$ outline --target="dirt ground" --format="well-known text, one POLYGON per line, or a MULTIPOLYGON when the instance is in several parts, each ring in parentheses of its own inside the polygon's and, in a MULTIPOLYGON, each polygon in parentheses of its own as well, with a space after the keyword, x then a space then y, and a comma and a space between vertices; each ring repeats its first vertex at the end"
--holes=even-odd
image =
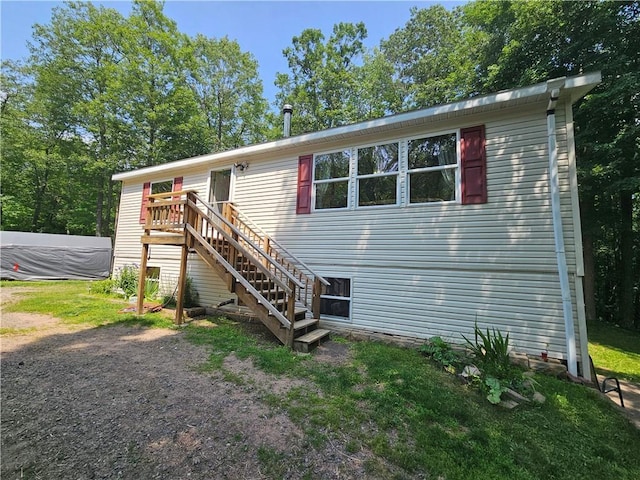
MULTIPOLYGON (((365 452, 347 454, 343 445, 331 440, 320 452, 306 444, 302 428, 291 421, 287 415, 262 401, 266 393, 284 392, 293 385, 284 377, 269 376, 255 369, 250 361, 241 361, 232 355, 226 359, 225 369, 242 378, 242 382, 227 383, 221 373, 204 373, 197 368, 208 359, 207 349, 187 342, 182 332, 121 326, 99 328, 68 326, 49 316, 18 313, 2 313, 1 326, 24 330, 1 337, 1 479, 7 479, 232 479, 297 478, 344 479, 365 477, 364 462, 371 456, 365 452)), ((12 289, 2 289, 2 303, 10 302, 12 289)), ((336 362, 335 354, 320 351, 319 356, 336 362)))

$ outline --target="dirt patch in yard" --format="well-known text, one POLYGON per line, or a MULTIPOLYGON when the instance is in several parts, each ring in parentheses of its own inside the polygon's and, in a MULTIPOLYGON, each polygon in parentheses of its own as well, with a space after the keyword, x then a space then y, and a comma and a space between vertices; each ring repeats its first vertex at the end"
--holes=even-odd
MULTIPOLYGON (((344 479, 365 477, 364 464, 373 455, 364 451, 346 454, 344 445, 329 441, 320 451, 306 443, 303 426, 294 424, 284 411, 265 401, 267 393, 283 394, 291 387, 303 385, 302 381, 268 375, 254 368, 251 361, 228 356, 222 372, 204 373, 199 369, 208 359, 208 349, 188 343, 182 331, 125 326, 93 327, 65 325, 51 316, 4 312, 1 324, 13 330, 0 339, 2 359, 1 418, 2 428, 0 477, 4 479, 30 478, 221 479, 299 478, 344 479), (232 372, 236 381, 225 379, 225 372, 232 372)), ((14 289, 2 289, 3 304, 11 299, 6 296, 14 289)), ((334 362, 337 356, 321 350, 334 362)))

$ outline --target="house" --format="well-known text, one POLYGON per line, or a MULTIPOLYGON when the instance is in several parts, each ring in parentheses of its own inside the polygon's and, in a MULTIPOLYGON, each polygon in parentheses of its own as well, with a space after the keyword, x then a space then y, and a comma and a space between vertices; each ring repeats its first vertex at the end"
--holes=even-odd
POLYGON ((0 278, 15 280, 87 280, 104 279, 108 277, 111 269, 112 247, 110 238, 85 236, 40 233, 7 231, 2 231, 0 235, 0 242, 2 253, 0 260, 0 278))
POLYGON ((565 360, 571 373, 589 376, 588 369, 578 369, 588 357, 583 291, 583 267, 572 106, 600 82, 600 73, 589 73, 373 120, 114 175, 112 179, 123 182, 116 234, 114 268, 139 261, 169 289, 176 287, 181 269, 193 279, 203 305, 214 306, 233 297, 272 318, 278 315, 266 307, 280 306, 279 327, 288 331, 280 340, 291 343, 294 310, 305 304, 324 329, 372 332, 422 339, 438 335, 455 343, 472 334, 475 324, 509 333, 513 348, 536 356, 547 350, 549 356, 565 360), (274 296, 246 296, 252 287, 258 294, 275 289, 274 296), (256 285, 268 277, 266 290, 256 285), (279 297, 296 298, 295 303, 279 297))

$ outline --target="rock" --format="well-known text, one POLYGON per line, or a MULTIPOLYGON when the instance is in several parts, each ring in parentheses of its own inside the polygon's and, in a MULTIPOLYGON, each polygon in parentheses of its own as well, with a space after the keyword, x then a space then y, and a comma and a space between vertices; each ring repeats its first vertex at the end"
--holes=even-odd
POLYGON ((532 400, 537 403, 541 404, 545 403, 546 399, 544 395, 539 392, 535 392, 533 395, 532 400))
POLYGON ((526 354, 519 353, 515 352, 511 352, 509 355, 509 359, 512 364, 523 367, 524 368, 529 368, 529 360, 526 354))
POLYGON ((507 388, 507 389, 504 393, 506 396, 519 403, 524 403, 529 401, 529 399, 528 399, 517 392, 509 388, 507 388))
POLYGON ((498 405, 506 409, 512 409, 518 406, 519 405, 516 401, 512 400, 502 400, 498 405))
POLYGON ((481 376, 481 371, 474 365, 466 365, 460 375, 464 378, 474 377, 478 377, 481 376))
POLYGON ((549 375, 553 375, 562 378, 566 378, 567 372, 566 366, 560 363, 552 362, 545 362, 538 360, 533 359, 529 359, 530 368, 537 372, 541 372, 549 375))

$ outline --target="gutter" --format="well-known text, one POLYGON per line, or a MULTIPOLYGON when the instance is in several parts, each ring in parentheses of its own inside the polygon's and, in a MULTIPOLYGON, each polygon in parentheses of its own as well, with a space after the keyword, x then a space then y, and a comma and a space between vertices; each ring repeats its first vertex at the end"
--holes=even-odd
POLYGON ((563 232, 563 226, 560 205, 560 194, 558 174, 558 153, 556 131, 555 109, 561 90, 565 85, 565 78, 548 81, 547 86, 550 96, 547 108, 547 128, 549 159, 549 181, 555 246, 562 299, 567 357, 567 365, 569 373, 574 376, 578 376, 576 352, 576 341, 573 318, 573 312, 563 232))

